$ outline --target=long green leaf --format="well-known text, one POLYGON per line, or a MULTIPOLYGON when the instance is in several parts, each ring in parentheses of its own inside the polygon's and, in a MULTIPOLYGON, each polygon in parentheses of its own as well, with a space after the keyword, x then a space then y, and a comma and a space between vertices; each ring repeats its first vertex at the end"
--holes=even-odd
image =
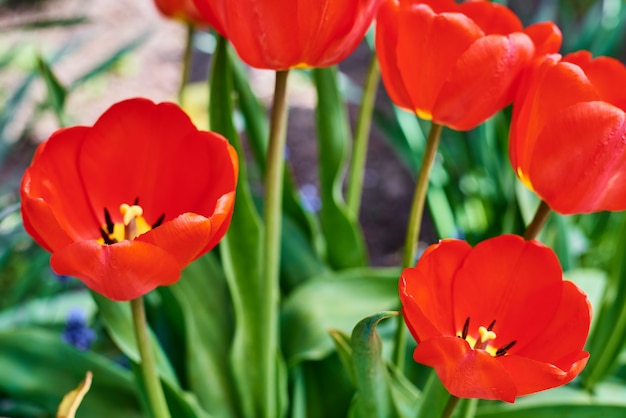
POLYGON ((322 230, 326 240, 328 262, 333 268, 340 269, 365 265, 367 261, 366 249, 363 237, 357 220, 351 214, 344 200, 342 193, 343 178, 346 168, 348 147, 350 142, 350 131, 345 106, 340 93, 337 81, 337 71, 335 67, 312 70, 318 96, 318 104, 316 110, 316 119, 318 142, 321 207, 321 222, 322 230))

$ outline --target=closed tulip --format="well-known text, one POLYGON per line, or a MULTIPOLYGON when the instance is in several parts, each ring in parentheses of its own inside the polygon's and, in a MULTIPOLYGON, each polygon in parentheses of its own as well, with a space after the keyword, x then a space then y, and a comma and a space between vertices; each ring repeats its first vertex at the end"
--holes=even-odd
POLYGON ((605 210, 616 211, 626 210, 626 67, 616 59, 605 57, 593 59, 589 52, 582 51, 564 56, 550 55, 537 63, 520 88, 519 94, 514 103, 510 135, 510 159, 513 167, 523 183, 533 190, 554 210, 563 214, 587 213, 605 210))
POLYGON ((382 0, 195 0, 197 7, 211 25, 221 34, 230 40, 243 61, 253 67, 274 70, 286 70, 292 68, 324 67, 336 64, 350 54, 362 40, 376 13, 382 0))
POLYGON ((475 1, 458 4, 451 0, 385 0, 377 16, 376 45, 384 84, 392 100, 400 107, 415 112, 419 117, 458 130, 471 130, 512 102, 521 71, 528 66, 533 57, 558 51, 561 43, 561 34, 557 27, 549 22, 532 25, 525 29, 515 14, 505 6, 487 1, 475 1))

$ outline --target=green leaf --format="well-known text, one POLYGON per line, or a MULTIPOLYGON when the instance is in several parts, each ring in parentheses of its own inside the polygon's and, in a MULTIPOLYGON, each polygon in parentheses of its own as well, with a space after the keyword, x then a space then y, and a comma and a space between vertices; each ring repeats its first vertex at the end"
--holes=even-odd
POLYGON ((352 354, 357 392, 356 402, 353 404, 355 417, 372 418, 389 418, 396 415, 393 405, 386 375, 386 369, 382 354, 382 343, 380 337, 376 331, 376 327, 381 320, 398 315, 398 312, 382 312, 361 320, 354 328, 351 338, 352 354))
POLYGON ((53 416, 64 395, 75 387, 84 378, 87 371, 93 372, 93 383, 79 410, 79 416, 96 418, 125 417, 143 417, 137 395, 132 374, 107 359, 92 352, 82 352, 62 342, 60 334, 38 329, 21 329, 0 331, 0 388, 1 395, 17 402, 25 402, 41 407, 47 412, 47 416, 53 416))
POLYGON ((290 365, 306 360, 323 359, 333 350, 333 342, 328 333, 331 328, 349 332, 357 321, 375 311, 392 309, 398 307, 397 283, 401 270, 394 268, 356 268, 337 272, 329 272, 311 279, 294 290, 284 301, 281 314, 281 330, 283 351, 290 365))
POLYGON ((232 306, 224 275, 213 253, 209 253, 196 261, 185 269, 179 282, 164 289, 173 294, 183 312, 184 320, 186 351, 184 355, 186 368, 187 382, 190 390, 195 393, 205 410, 217 417, 241 416, 229 365, 224 359, 228 358, 233 336, 233 317, 232 306))
POLYGON ((41 76, 44 80, 47 89, 48 97, 48 103, 56 115, 58 124, 62 127, 66 125, 65 110, 65 102, 67 95, 67 90, 58 79, 50 66, 40 54, 37 58, 39 71, 41 76))
POLYGON ((343 177, 346 168, 349 143, 351 136, 345 106, 340 93, 337 81, 337 71, 335 67, 320 69, 314 69, 313 74, 318 96, 318 104, 316 110, 316 120, 318 141, 320 188, 320 194, 322 205, 320 214, 322 230, 326 240, 328 262, 334 269, 339 269, 362 266, 367 263, 366 247, 358 222, 352 215, 347 206, 342 195, 343 177))

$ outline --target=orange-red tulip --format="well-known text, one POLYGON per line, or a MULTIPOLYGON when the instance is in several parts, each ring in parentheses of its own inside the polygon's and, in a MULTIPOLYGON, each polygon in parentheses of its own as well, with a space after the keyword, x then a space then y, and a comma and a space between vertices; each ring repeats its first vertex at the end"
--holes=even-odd
POLYGON ((604 210, 619 211, 626 209, 626 67, 615 59, 604 57, 593 59, 586 50, 564 56, 551 55, 538 62, 521 85, 519 95, 514 102, 510 136, 510 161, 521 180, 539 195, 553 210, 565 214, 587 213, 604 210))
POLYGON ((445 240, 428 248, 415 267, 403 270, 399 287, 405 321, 418 344, 413 356, 416 361, 434 368, 443 384, 453 396, 465 398, 497 399, 512 403, 516 397, 566 384, 582 371, 590 354, 582 350, 589 331, 591 312, 586 295, 572 282, 564 281, 558 260, 552 250, 536 241, 526 241, 515 235, 504 235, 484 241, 473 248, 462 240, 445 240))
POLYGON ((252 67, 275 70, 284 70, 292 68, 324 67, 336 64, 350 54, 362 40, 373 19, 381 0, 195 0, 197 7, 211 25, 232 43, 242 60, 252 67))
POLYGON ((145 294, 158 286, 171 284, 177 281, 183 268, 216 245, 225 233, 232 217, 239 161, 234 150, 223 137, 215 133, 198 131, 184 112, 173 103, 156 104, 144 99, 131 99, 114 105, 104 113, 92 127, 78 126, 59 130, 39 146, 31 164, 23 177, 21 189, 22 213, 25 229, 41 246, 51 253, 51 267, 57 274, 77 277, 93 290, 113 300, 130 300, 145 294))
POLYGON ((560 30, 552 23, 541 23, 524 28, 514 13, 504 6, 486 1, 474 1, 457 4, 452 0, 386 0, 380 8, 376 28, 376 47, 384 84, 391 98, 398 106, 417 113, 418 117, 459 130, 471 130, 512 102, 520 73, 535 56, 559 51, 561 41, 560 30))
POLYGON ((195 5, 193 0, 154 0, 155 4, 158 9, 164 16, 197 26, 208 26, 208 23, 202 16, 195 5))

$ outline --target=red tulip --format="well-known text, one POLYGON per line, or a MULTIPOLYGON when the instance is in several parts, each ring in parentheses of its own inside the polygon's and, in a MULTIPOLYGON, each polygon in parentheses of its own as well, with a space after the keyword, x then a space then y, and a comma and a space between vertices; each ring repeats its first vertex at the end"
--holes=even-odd
POLYGON ((170 18, 193 24, 197 26, 208 26, 208 22, 204 19, 196 7, 193 0, 154 0, 156 6, 163 15, 170 18))
POLYGON ((418 344, 414 354, 415 361, 433 367, 444 385, 453 396, 467 398, 497 399, 512 403, 516 397, 566 384, 579 374, 587 363, 588 353, 582 350, 589 331, 591 312, 586 295, 572 282, 562 280, 561 268, 555 254, 548 248, 536 241, 526 241, 515 235, 503 235, 483 242, 472 248, 466 242, 449 239, 429 247, 414 268, 403 270, 399 287, 405 321, 418 344))
POLYGON ((57 274, 78 277, 91 289, 113 300, 130 300, 142 295, 161 285, 169 285, 177 281, 183 268, 216 245, 226 232, 232 215, 239 161, 234 150, 223 137, 215 133, 198 131, 182 110, 171 103, 156 104, 144 99, 131 99, 114 105, 104 113, 92 127, 78 126, 59 130, 39 146, 31 164, 23 177, 21 189, 22 213, 25 230, 44 248, 51 253, 51 267, 57 274))
POLYGON ((377 16, 376 45, 383 81, 391 98, 398 106, 416 112, 419 117, 459 130, 471 130, 512 102, 520 72, 528 66, 532 57, 558 51, 561 43, 561 33, 553 23, 543 23, 530 26, 525 30, 517 17, 505 6, 487 1, 475 1, 457 4, 452 0, 388 0, 383 3, 377 16))
POLYGON ((510 161, 521 180, 533 190, 554 210, 563 214, 586 213, 605 210, 617 211, 626 210, 626 67, 617 60, 606 57, 592 58, 589 52, 581 51, 565 56, 551 55, 538 62, 520 87, 520 93, 514 102, 510 136, 510 161))
POLYGON ((341 61, 355 49, 364 37, 382 0, 195 0, 197 7, 211 25, 232 43, 242 60, 252 67, 275 70, 284 70, 292 68, 323 67, 334 65, 341 61))

